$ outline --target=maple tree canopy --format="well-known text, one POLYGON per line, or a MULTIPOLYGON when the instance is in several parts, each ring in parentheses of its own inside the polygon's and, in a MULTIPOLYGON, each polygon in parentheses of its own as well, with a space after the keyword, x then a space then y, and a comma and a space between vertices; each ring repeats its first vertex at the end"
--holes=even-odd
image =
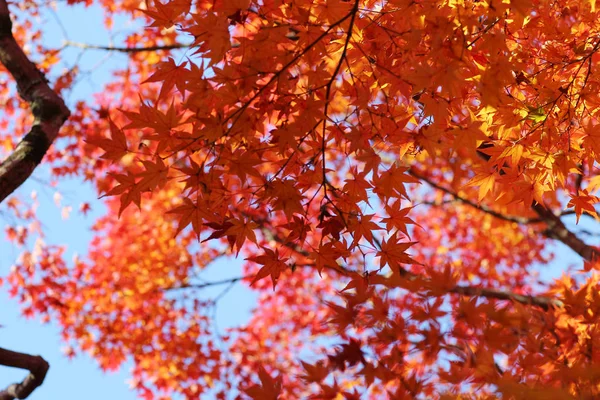
MULTIPOLYGON (((598 233, 596 206, 600 184, 600 11, 595 0, 101 0, 66 0, 70 4, 102 6, 108 30, 119 15, 137 21, 123 43, 105 46, 68 42, 61 48, 48 48, 35 21, 52 7, 51 2, 18 1, 11 5, 12 27, 5 0, 0 1, 0 92, 4 103, 0 133, 0 197, 8 239, 23 250, 14 268, 4 278, 4 287, 21 301, 25 315, 37 315, 60 326, 70 354, 87 351, 106 371, 132 360, 133 389, 144 399, 190 398, 315 399, 389 398, 394 399, 590 399, 600 396, 600 281, 598 248, 589 244, 598 233), (64 247, 45 244, 34 201, 14 191, 40 162, 56 182, 68 176, 91 182, 109 211, 96 221, 88 254, 72 262, 64 259, 64 247), (77 65, 65 72, 60 65, 62 51, 75 47, 88 52, 123 53, 128 57, 98 95, 65 107, 61 99, 79 81, 77 65), (248 285, 259 297, 249 321, 220 335, 211 318, 217 299, 202 298, 202 289, 223 284, 248 285), (243 275, 219 283, 202 281, 203 272, 215 259, 244 259, 243 275), (558 248, 569 254, 576 266, 558 265, 562 278, 540 278, 558 248)), ((48 365, 20 363, 40 385, 48 365)), ((6 350, 0 361, 7 366, 14 355, 6 350)))

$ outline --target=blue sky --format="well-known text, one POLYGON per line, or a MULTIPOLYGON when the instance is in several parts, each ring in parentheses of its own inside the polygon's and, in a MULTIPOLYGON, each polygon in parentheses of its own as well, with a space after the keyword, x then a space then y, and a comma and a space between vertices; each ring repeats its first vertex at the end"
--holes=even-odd
MULTIPOLYGON (((110 398, 125 400, 137 398, 130 390, 126 382, 130 365, 125 365, 117 373, 103 373, 93 359, 83 354, 70 361, 62 353, 58 327, 51 324, 42 325, 38 319, 27 320, 20 315, 17 301, 9 298, 5 288, 0 288, 0 301, 3 306, 0 312, 0 346, 13 350, 42 355, 50 362, 51 368, 44 385, 29 398, 33 400, 72 399, 103 400, 110 398)), ((36 181, 28 181, 19 191, 19 195, 28 196, 33 190, 37 191, 40 203, 39 214, 42 218, 48 243, 68 244, 67 261, 75 253, 85 256, 91 236, 89 228, 104 210, 91 187, 76 180, 63 180, 57 189, 48 187, 36 181), (58 189, 63 197, 62 204, 73 206, 70 219, 63 221, 60 216, 60 209, 54 203, 53 196, 58 189), (77 212, 80 202, 92 203, 92 212, 86 217, 77 212)), ((59 5, 57 11, 43 16, 47 34, 43 37, 48 44, 59 47, 64 39, 91 44, 106 45, 113 40, 118 46, 121 35, 111 37, 104 27, 102 13, 98 8, 66 7, 59 5)), ((77 98, 86 98, 102 88, 102 83, 110 78, 110 69, 125 60, 125 55, 113 54, 106 60, 107 53, 89 50, 78 62, 82 70, 92 69, 104 60, 89 77, 80 82, 67 100, 71 105, 77 98)), ((238 284, 220 302, 218 320, 220 329, 241 323, 247 319, 254 299, 248 290, 238 284)), ((541 268, 541 276, 546 279, 559 275, 569 264, 579 260, 571 251, 561 246, 557 249, 558 257, 554 264, 541 268)), ((239 275, 239 262, 217 262, 208 272, 205 280, 216 280, 239 275)), ((0 238, 0 276, 6 275, 18 252, 7 243, 4 238, 0 238)), ((0 372, 0 388, 23 378, 25 371, 2 368, 0 372)), ((60 54, 68 67, 82 52, 77 49, 68 49, 60 54)), ((115 31, 126 30, 130 23, 124 19, 115 23, 115 31)), ((0 231, 2 231, 6 222, 0 217, 0 231)), ((221 288, 215 288, 205 294, 218 293, 221 288)), ((44 177, 43 169, 35 176, 44 177)))

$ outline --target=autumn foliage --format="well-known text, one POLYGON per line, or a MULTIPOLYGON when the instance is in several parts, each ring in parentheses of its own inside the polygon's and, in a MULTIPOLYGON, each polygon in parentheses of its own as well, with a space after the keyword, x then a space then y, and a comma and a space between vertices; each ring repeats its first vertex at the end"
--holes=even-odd
MULTIPOLYGON (((134 390, 145 399, 187 398, 318 399, 388 398, 393 399, 591 399, 600 396, 600 270, 598 249, 582 239, 581 228, 597 235, 600 143, 600 13, 595 0, 197 0, 68 0, 67 3, 103 6, 108 30, 118 14, 137 21, 140 28, 118 46, 96 46, 98 51, 125 53, 129 59, 95 98, 70 105, 71 116, 41 163, 56 181, 72 176, 92 183, 109 212, 96 221, 88 255, 72 261, 64 258, 64 248, 45 244, 33 203, 19 192, 2 203, 2 212, 12 216, 5 233, 23 251, 3 286, 19 299, 26 315, 36 315, 60 325, 71 353, 88 352, 108 371, 132 359, 134 390), (201 296, 203 271, 216 259, 244 259, 243 273, 229 283, 249 286, 259 296, 250 321, 220 336, 212 322, 213 301, 201 296), (550 266, 555 249, 569 253, 575 267, 559 265, 563 275, 555 280, 539 277, 550 266)), ((61 49, 47 48, 33 21, 53 6, 25 0, 14 4, 14 35, 62 96, 76 84, 78 69, 60 70, 61 49)), ((4 156, 10 154, 31 122, 31 113, 17 96, 8 75, 0 83, 4 103, 0 147, 4 156)))

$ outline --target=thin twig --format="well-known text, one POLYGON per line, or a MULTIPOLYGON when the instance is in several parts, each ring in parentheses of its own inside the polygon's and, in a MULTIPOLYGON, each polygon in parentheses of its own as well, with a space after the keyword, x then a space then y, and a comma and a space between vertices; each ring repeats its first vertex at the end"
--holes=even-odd
POLYGON ((178 43, 167 45, 158 45, 143 47, 128 47, 110 46, 96 45, 77 42, 69 41, 65 41, 64 44, 65 47, 73 47, 82 49, 87 50, 97 50, 113 52, 132 53, 166 51, 178 49, 189 48, 193 44, 182 44, 178 43))
POLYGON ((537 223, 543 221, 539 218, 526 218, 506 215, 496 211, 484 205, 476 203, 459 195, 451 190, 440 185, 416 171, 416 168, 410 168, 408 173, 416 178, 425 182, 432 187, 452 196, 455 199, 465 204, 502 220, 510 222, 515 222, 521 224, 526 224, 537 223))
POLYGON ((185 283, 177 286, 170 287, 163 289, 169 291, 173 290, 190 289, 203 289, 208 287, 235 283, 242 280, 252 278, 255 276, 253 275, 245 275, 247 276, 242 276, 220 280, 218 281, 207 282, 200 284, 185 283))

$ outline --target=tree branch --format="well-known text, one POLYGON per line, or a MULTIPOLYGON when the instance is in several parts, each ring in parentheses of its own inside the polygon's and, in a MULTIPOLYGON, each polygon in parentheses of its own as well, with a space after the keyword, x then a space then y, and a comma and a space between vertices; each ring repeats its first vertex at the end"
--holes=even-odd
POLYGON ((552 211, 547 209, 542 204, 536 204, 532 205, 532 210, 538 214, 539 218, 527 218, 508 216, 495 211, 484 205, 477 204, 434 182, 430 179, 422 175, 413 168, 408 170, 411 175, 427 183, 434 188, 450 195, 459 201, 463 203, 502 220, 524 224, 538 223, 542 222, 546 224, 548 228, 542 233, 550 238, 558 240, 569 247, 587 261, 591 261, 600 258, 600 251, 594 247, 587 244, 566 227, 559 217, 563 215, 570 215, 569 211, 564 212, 560 215, 555 215, 552 211))
POLYGON ((7 389, 0 391, 0 400, 26 399, 33 391, 42 384, 49 368, 49 364, 41 357, 16 352, 0 348, 0 364, 5 366, 29 370, 30 374, 20 383, 11 384, 7 389))
MULTIPOLYGON (((458 285, 450 289, 447 293, 457 294, 470 297, 482 297, 501 300, 511 300, 526 305, 530 305, 537 306, 545 310, 555 307, 563 307, 563 303, 559 300, 543 296, 538 296, 524 295, 502 290, 458 285)), ((184 284, 163 289, 166 291, 186 289, 203 289, 209 287, 235 283, 246 279, 255 278, 254 274, 198 284, 184 284)), ((424 279, 418 275, 403 269, 400 274, 411 279, 424 279)), ((308 267, 316 267, 313 265, 302 265, 308 267)))
POLYGON ((181 44, 159 45, 144 47, 130 47, 108 46, 96 45, 77 42, 67 41, 63 43, 65 47, 73 47, 82 49, 87 50, 96 50, 117 52, 126 53, 154 52, 159 51, 166 51, 191 47, 191 44, 181 44))
MULTIPOLYGON (((439 297, 449 293, 462 295, 470 297, 482 297, 490 299, 505 300, 511 300, 526 305, 530 305, 537 306, 545 310, 555 307, 560 308, 564 306, 563 302, 559 300, 544 296, 535 296, 518 294, 510 291, 495 289, 470 286, 457 285, 448 289, 445 292, 435 296, 439 297)), ((426 278, 421 275, 413 273, 401 267, 399 271, 400 276, 411 281, 419 280, 424 283, 431 282, 430 278, 426 278)))
POLYGON ((16 81, 19 94, 29 105, 35 118, 31 128, 18 145, 14 152, 0 164, 0 203, 26 180, 41 161, 52 143, 58 135, 59 130, 71 113, 62 100, 48 85, 46 78, 28 58, 12 36, 12 24, 6 0, 0 0, 0 61, 6 68, 16 81))
POLYGON ((598 259, 600 255, 600 252, 596 248, 585 243, 565 226, 561 219, 550 210, 546 209, 543 205, 536 204, 531 207, 540 217, 541 220, 547 224, 547 228, 544 233, 546 236, 560 241, 581 256, 585 261, 592 261, 598 259))
POLYGON ((473 296, 490 298, 502 300, 512 300, 522 304, 538 306, 547 311, 551 307, 563 307, 563 303, 559 300, 543 296, 531 296, 518 294, 508 291, 504 291, 495 289, 481 288, 469 286, 464 286, 458 285, 448 291, 448 292, 473 297, 473 296))
MULTIPOLYGON (((470 286, 457 285, 446 292, 456 294, 472 297, 474 296, 502 300, 511 300, 526 305, 534 305, 546 310, 552 307, 563 307, 563 303, 559 300, 544 296, 523 295, 508 291, 486 288, 481 288, 470 286)), ((293 250, 307 258, 310 254, 305 250, 299 247, 286 242, 272 231, 265 226, 265 220, 254 220, 261 224, 263 233, 268 241, 274 241, 293 250)), ((428 279, 418 274, 412 273, 404 268, 400 268, 400 274, 405 278, 411 280, 421 280, 427 283, 428 279)), ((353 274, 360 274, 360 272, 351 270, 339 264, 335 267, 327 267, 345 276, 350 276, 353 274)), ((228 283, 229 281, 217 282, 214 284, 228 283)), ((238 281, 247 277, 241 277, 237 279, 238 281)), ((314 265, 303 265, 309 267, 314 267, 314 265)), ((439 187, 434 182, 433 187, 439 187)), ((246 215, 249 219, 253 216, 246 215)), ((420 175, 414 176, 420 179, 420 175)), ((454 194, 448 190, 447 193, 454 194)), ((425 177, 425 181, 429 183, 425 177)), ((441 190, 445 190, 440 186, 441 190)))
MULTIPOLYGON (((12 23, 6 0, 0 0, 0 61, 6 68, 16 81, 18 93, 30 106, 34 119, 31 129, 24 137, 13 152, 0 165, 0 203, 25 181, 41 161, 50 146, 57 136, 60 129, 70 114, 62 99, 50 88, 44 76, 27 57, 14 38, 12 32, 12 23)), ((5 390, 0 392, 0 400, 25 399, 38 387, 42 384, 50 365, 41 357, 15 352, 0 348, 0 365, 30 370, 30 374, 21 382, 11 385, 5 390)))
POLYGON ((527 218, 512 216, 508 216, 498 212, 484 205, 475 203, 440 185, 416 171, 412 166, 408 171, 408 173, 416 178, 425 182, 430 186, 452 196, 454 199, 497 218, 503 220, 510 222, 515 222, 521 224, 529 224, 543 221, 539 218, 527 218))
POLYGON ((254 277, 256 275, 245 275, 247 276, 242 276, 215 281, 198 284, 186 284, 186 283, 176 286, 169 287, 164 289, 168 291, 172 290, 189 289, 203 289, 208 287, 234 283, 242 280, 254 277))

